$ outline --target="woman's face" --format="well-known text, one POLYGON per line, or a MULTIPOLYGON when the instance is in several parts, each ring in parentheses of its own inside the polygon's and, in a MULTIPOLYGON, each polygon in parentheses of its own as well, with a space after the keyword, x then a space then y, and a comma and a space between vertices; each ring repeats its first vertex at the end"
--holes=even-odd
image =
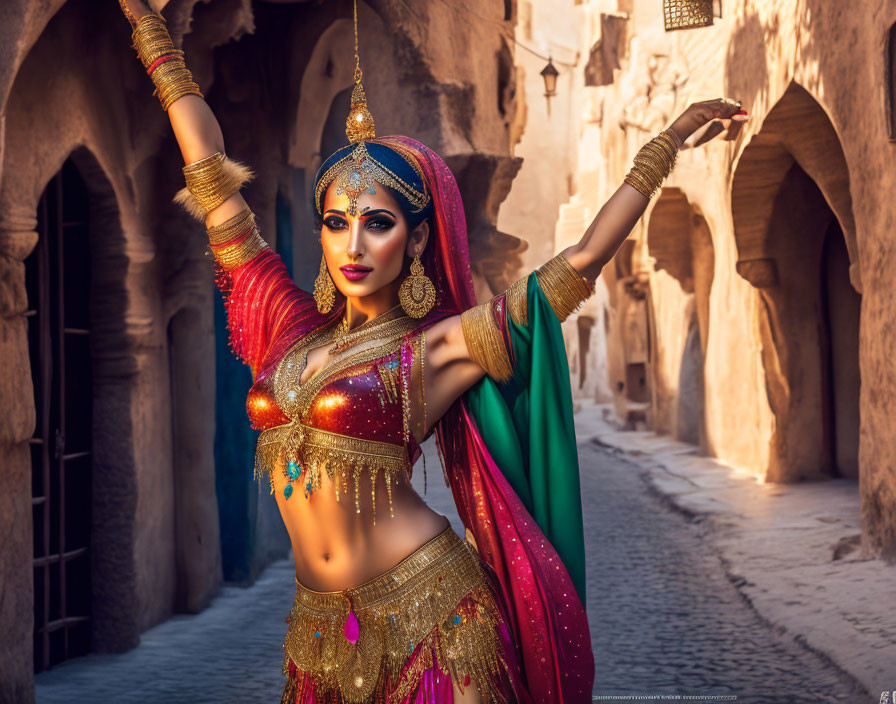
POLYGON ((357 215, 348 215, 349 200, 346 195, 337 194, 335 182, 330 184, 324 196, 321 236, 321 244, 330 275, 339 291, 348 297, 360 298, 371 294, 396 281, 402 272, 405 256, 412 257, 423 252, 428 234, 428 224, 422 223, 409 235, 408 224, 398 203, 389 190, 376 182, 374 186, 375 193, 364 193, 357 199, 357 215))

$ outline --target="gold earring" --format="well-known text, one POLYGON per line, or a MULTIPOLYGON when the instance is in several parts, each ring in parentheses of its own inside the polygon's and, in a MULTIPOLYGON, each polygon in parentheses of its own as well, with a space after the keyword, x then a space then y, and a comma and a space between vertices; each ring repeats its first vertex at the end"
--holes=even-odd
POLYGON ((328 271, 324 255, 322 254, 320 269, 319 273, 315 280, 313 294, 316 301, 317 308, 320 313, 328 313, 331 309, 335 300, 335 285, 328 271))
POLYGON ((420 318, 426 315, 435 303, 436 291, 433 283, 429 277, 425 276, 423 266, 418 255, 415 255, 410 267, 410 274, 402 283, 399 290, 400 305, 407 315, 413 318, 420 318))

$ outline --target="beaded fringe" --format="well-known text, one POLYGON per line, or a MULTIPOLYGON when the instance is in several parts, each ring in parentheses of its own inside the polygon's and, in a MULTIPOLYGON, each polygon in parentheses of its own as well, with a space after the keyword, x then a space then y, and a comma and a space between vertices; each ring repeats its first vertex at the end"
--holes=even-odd
MULTIPOLYGON (((343 592, 319 593, 297 586, 297 598, 290 614, 282 672, 288 676, 281 703, 294 704, 306 677, 310 677, 320 701, 339 701, 351 704, 400 701, 416 690, 425 671, 435 664, 463 688, 466 681, 479 689, 484 704, 507 702, 497 684, 502 670, 507 668, 497 630, 502 621, 473 548, 449 529, 429 544, 441 543, 441 555, 432 558, 430 564, 401 564, 366 585, 343 592), (350 608, 350 602, 360 625, 359 638, 354 644, 346 638, 343 630, 350 608), (295 677, 289 675, 290 660, 300 673, 295 677)), ((409 557, 420 556, 426 545, 409 557)))
MULTIPOLYGON (((265 474, 270 476, 281 461, 285 463, 301 463, 301 473, 293 476, 286 472, 289 481, 300 480, 307 493, 320 489, 323 471, 334 483, 336 499, 340 500, 340 486, 348 493, 348 488, 353 486, 356 512, 360 513, 360 476, 366 472, 370 479, 373 523, 376 519, 376 475, 379 470, 384 473, 390 517, 394 517, 392 498, 392 487, 399 473, 408 470, 407 450, 401 446, 333 433, 295 423, 291 423, 264 430, 257 440, 253 477, 256 481, 265 474)), ((271 494, 275 490, 271 476, 271 494)))

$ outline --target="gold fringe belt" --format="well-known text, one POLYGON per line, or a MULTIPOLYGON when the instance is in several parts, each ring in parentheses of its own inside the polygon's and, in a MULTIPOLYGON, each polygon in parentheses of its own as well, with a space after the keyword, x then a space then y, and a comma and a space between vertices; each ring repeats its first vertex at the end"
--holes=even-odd
POLYGON ((496 683, 502 668, 507 668, 498 634, 501 618, 475 548, 460 538, 449 526, 388 571, 356 587, 341 591, 321 592, 308 589, 296 581, 297 589, 284 646, 283 674, 288 675, 290 659, 300 672, 298 679, 289 678, 281 702, 294 702, 303 676, 311 676, 318 696, 325 698, 337 689, 346 703, 400 701, 415 690, 424 672, 432 668, 433 662, 463 688, 466 678, 480 690, 484 704, 506 701, 496 683), (401 674, 413 654, 413 665, 401 674))

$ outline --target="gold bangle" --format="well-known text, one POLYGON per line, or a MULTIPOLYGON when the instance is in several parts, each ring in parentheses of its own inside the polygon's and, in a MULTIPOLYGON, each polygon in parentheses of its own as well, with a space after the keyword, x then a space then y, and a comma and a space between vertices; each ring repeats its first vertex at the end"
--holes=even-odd
POLYGON ((248 166, 230 158, 219 151, 211 155, 183 167, 186 186, 177 193, 174 200, 185 208, 192 217, 202 221, 209 212, 220 205, 245 184, 254 178, 254 174, 248 166))
POLYGON ((463 335, 466 342, 470 358, 486 371, 488 375, 497 381, 501 382, 509 380, 512 375, 512 365, 502 336, 495 322, 492 311, 492 300, 483 303, 461 312, 461 322, 463 335))
POLYGON ((152 12, 145 15, 138 20, 132 33, 133 46, 136 50, 139 58, 143 64, 144 68, 147 68, 158 58, 166 54, 177 53, 181 50, 176 49, 170 36, 165 19, 160 14, 152 12))
POLYGON ((674 167, 678 151, 678 137, 666 129, 643 146, 634 158, 632 167, 623 180, 647 197, 651 198, 674 167))
POLYGON ((595 292, 595 284, 582 275, 572 266, 561 252, 537 269, 536 273, 539 283, 547 299, 558 319, 562 322, 595 292))
POLYGON ((167 111, 171 104, 180 97, 187 94, 194 94, 203 97, 198 85, 193 81, 191 72, 185 66, 182 59, 177 58, 166 62, 157 67, 152 74, 152 78, 157 88, 156 92, 162 105, 163 110, 167 111))
POLYGON ((183 58, 184 51, 175 47, 167 28, 166 20, 159 13, 149 13, 136 22, 132 33, 133 45, 144 68, 149 69, 156 60, 169 54, 174 57, 156 66, 152 72, 151 77, 156 87, 154 94, 158 96, 163 109, 166 113, 171 104, 184 95, 193 94, 204 97, 198 85, 193 80, 191 72, 186 68, 183 58))
POLYGON ((207 227, 207 231, 210 244, 214 246, 220 246, 232 240, 241 234, 245 233, 248 229, 254 225, 254 213, 248 208, 234 216, 217 225, 207 227))
POLYGON ((506 303, 507 311, 513 321, 520 325, 527 326, 527 292, 529 273, 517 280, 509 286, 506 292, 506 303))
POLYGON ((638 191, 647 198, 650 199, 653 195, 656 189, 646 184, 643 179, 638 176, 633 168, 624 178, 623 180, 638 191))
POLYGON ((235 245, 211 246, 210 248, 215 259, 224 270, 229 271, 244 265, 269 248, 258 232, 257 228, 253 225, 251 234, 235 245))

